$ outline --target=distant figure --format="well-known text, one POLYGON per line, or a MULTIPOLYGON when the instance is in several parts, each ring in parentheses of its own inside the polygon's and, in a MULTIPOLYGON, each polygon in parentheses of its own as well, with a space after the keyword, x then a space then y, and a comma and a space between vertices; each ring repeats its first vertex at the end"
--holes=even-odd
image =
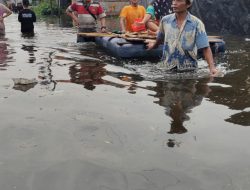
MULTIPOLYGON (((78 28, 78 32, 96 32, 97 30, 97 20, 100 20, 101 27, 100 28, 101 32, 106 32, 105 18, 106 16, 105 12, 103 8, 98 1, 94 0, 76 0, 78 1, 72 3, 66 10, 67 15, 71 17, 78 28), (76 16, 75 12, 76 13, 78 14, 76 16)), ((83 42, 94 41, 94 39, 92 38, 88 38, 77 35, 77 42, 83 42)))
POLYGON ((20 0, 16 3, 15 12, 18 13, 23 10, 22 0, 20 0))
POLYGON ((0 35, 5 35, 5 29, 4 18, 5 18, 12 14, 12 11, 9 9, 4 5, 0 3, 0 35))
POLYGON ((20 11, 18 15, 18 20, 21 24, 21 30, 22 34, 33 35, 34 35, 34 24, 32 23, 36 22, 36 17, 35 13, 31 10, 29 8, 29 0, 23 0, 23 10, 20 11))
POLYGON ((125 33, 126 31, 131 32, 133 32, 132 28, 132 24, 134 24, 135 20, 138 19, 143 19, 144 15, 145 15, 146 11, 144 7, 140 5, 138 5, 139 0, 130 0, 130 5, 123 7, 120 14, 120 27, 122 32, 125 33))

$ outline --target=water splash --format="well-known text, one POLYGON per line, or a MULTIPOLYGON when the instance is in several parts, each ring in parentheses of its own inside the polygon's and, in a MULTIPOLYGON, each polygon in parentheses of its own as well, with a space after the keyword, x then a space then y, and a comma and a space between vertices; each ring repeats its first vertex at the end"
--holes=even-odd
MULTIPOLYGON (((125 64, 124 67, 140 75, 146 80, 153 80, 162 81, 166 80, 187 79, 197 79, 210 77, 209 68, 208 70, 207 62, 203 60, 199 60, 198 63, 199 66, 197 70, 192 72, 184 72, 180 73, 174 72, 168 70, 160 63, 156 63, 156 64, 149 62, 144 62, 146 63, 141 65, 135 64, 125 64)), ((215 67, 219 70, 218 74, 214 77, 222 77, 229 72, 228 69, 228 64, 226 63, 220 63, 215 67)))

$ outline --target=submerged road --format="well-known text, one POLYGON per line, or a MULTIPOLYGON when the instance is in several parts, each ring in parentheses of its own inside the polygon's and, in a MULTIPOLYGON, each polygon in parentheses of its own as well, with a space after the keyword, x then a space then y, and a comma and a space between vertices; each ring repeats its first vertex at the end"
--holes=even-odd
POLYGON ((131 190, 248 190, 250 185, 250 150, 248 146, 250 142, 250 74, 250 44, 246 36, 226 36, 227 52, 216 57, 216 61, 227 73, 222 77, 210 78, 205 75, 167 75, 150 61, 127 61, 115 59, 93 44, 75 44, 75 30, 65 26, 65 22, 56 18, 41 20, 35 25, 36 34, 34 38, 25 38, 20 35, 20 26, 15 15, 6 18, 6 36, 0 40, 0 189, 9 190, 131 190), (31 85, 14 85, 12 78, 19 78, 34 79, 38 82, 31 85))

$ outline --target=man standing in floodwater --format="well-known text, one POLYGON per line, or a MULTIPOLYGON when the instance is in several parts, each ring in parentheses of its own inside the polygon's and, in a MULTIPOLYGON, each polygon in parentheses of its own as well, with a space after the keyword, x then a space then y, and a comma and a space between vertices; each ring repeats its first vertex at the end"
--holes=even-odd
MULTIPOLYGON (((106 16, 105 12, 103 8, 97 0, 77 0, 77 1, 71 4, 66 10, 67 15, 71 17, 76 24, 78 28, 78 32, 96 32, 97 30, 97 19, 101 20, 100 21, 101 26, 100 28, 101 32, 106 32, 105 18, 106 16)), ((94 41, 94 39, 92 38, 85 38, 79 35, 77 35, 77 42, 83 42, 94 41)))
POLYGON ((29 0, 23 0, 22 5, 23 3, 23 10, 20 11, 18 15, 18 20, 21 24, 21 30, 22 34, 33 35, 34 35, 34 24, 32 23, 36 22, 36 17, 35 13, 31 10, 29 8, 29 0))
POLYGON ((197 69, 197 53, 198 49, 202 49, 205 58, 209 66, 210 74, 214 75, 218 72, 215 67, 213 58, 204 25, 201 20, 194 16, 189 13, 188 9, 192 6, 193 0, 173 0, 172 2, 173 14, 168 15, 162 18, 160 22, 159 30, 156 42, 148 42, 148 50, 157 47, 164 39, 163 58, 164 64, 169 70, 174 71, 180 72, 187 71, 193 71, 197 69))

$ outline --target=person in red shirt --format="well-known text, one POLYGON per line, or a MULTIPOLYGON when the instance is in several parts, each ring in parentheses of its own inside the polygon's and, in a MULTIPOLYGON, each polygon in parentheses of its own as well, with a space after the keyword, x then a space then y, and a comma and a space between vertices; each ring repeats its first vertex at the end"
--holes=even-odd
MULTIPOLYGON (((106 16, 105 12, 103 8, 100 4, 99 2, 92 0, 77 0, 77 1, 71 4, 66 10, 67 15, 71 17, 76 24, 78 28, 78 33, 81 32, 96 32, 97 30, 97 21, 99 18, 101 26, 100 28, 101 32, 106 32, 105 18, 106 16)), ((93 41, 93 38, 88 38, 78 35, 77 38, 77 42, 82 42, 93 41)))

